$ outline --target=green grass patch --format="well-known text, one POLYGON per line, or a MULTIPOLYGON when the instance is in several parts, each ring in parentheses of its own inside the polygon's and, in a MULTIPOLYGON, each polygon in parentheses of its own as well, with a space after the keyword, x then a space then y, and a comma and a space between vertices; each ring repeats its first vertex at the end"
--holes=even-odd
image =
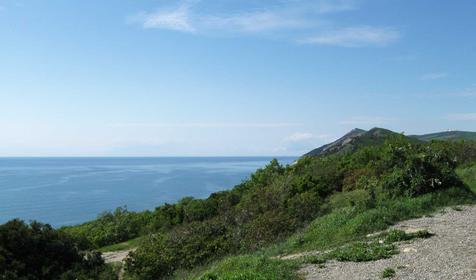
POLYGON ((135 248, 140 245, 141 237, 133 239, 127 241, 116 244, 111 245, 100 248, 98 251, 103 252, 111 252, 118 251, 127 250, 135 248))
POLYGON ((357 242, 352 244, 339 248, 331 252, 328 257, 340 261, 364 262, 369 261, 373 261, 381 259, 389 258, 393 255, 397 254, 398 252, 395 245, 391 244, 381 244, 377 242, 357 242))
POLYGON ((390 278, 395 276, 396 275, 396 271, 394 269, 390 268, 385 268, 383 272, 382 273, 382 278, 390 278))
POLYGON ((473 165, 460 168, 457 169, 456 172, 466 185, 468 185, 472 191, 476 193, 476 164, 473 164, 473 165))
POLYGON ((399 230, 390 230, 385 237, 385 243, 390 244, 388 243, 393 243, 402 241, 406 241, 411 240, 417 238, 428 238, 434 235, 426 230, 422 230, 412 233, 406 233, 405 231, 399 230))

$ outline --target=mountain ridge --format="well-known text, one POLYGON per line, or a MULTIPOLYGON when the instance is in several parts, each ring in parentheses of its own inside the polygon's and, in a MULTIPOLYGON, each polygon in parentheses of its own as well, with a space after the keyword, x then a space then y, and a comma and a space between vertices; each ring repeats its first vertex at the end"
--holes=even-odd
POLYGON ((464 131, 450 131, 440 132, 418 135, 410 135, 406 136, 402 133, 398 133, 384 128, 375 127, 367 131, 356 127, 337 140, 314 149, 303 155, 304 156, 323 156, 331 154, 340 154, 354 151, 360 147, 384 143, 389 137, 402 135, 413 142, 445 141, 476 140, 476 132, 464 131))

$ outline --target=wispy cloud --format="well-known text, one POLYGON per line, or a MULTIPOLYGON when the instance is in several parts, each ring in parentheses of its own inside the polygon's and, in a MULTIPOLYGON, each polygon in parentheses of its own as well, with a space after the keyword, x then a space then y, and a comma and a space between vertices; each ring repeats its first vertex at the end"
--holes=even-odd
POLYGON ((451 93, 452 96, 470 97, 476 97, 476 84, 473 84, 473 85, 469 87, 462 90, 462 91, 451 93))
POLYGON ((132 21, 140 24, 145 28, 167 29, 175 31, 199 34, 251 34, 278 35, 294 42, 313 44, 342 46, 347 47, 384 46, 397 41, 401 36, 399 31, 388 27, 355 26, 336 28, 337 24, 329 18, 333 14, 357 9, 356 0, 295 0, 243 1, 239 9, 234 9, 230 4, 230 8, 220 12, 209 8, 210 2, 197 0, 193 1, 189 0, 172 7, 163 7, 154 12, 147 12, 134 16, 132 21))
POLYGON ((261 122, 253 123, 212 123, 205 122, 203 123, 114 123, 109 126, 116 127, 129 127, 152 128, 273 128, 292 127, 296 127, 303 125, 299 123, 275 122, 277 123, 259 123, 261 122))
POLYGON ((446 116, 446 119, 456 121, 476 121, 476 113, 461 113, 459 114, 451 114, 446 116))
POLYGON ((437 72, 435 73, 427 73, 420 76, 420 80, 435 80, 442 79, 448 77, 448 73, 442 72, 437 72))
POLYGON ((189 9, 190 9, 190 4, 181 4, 180 6, 174 9, 162 9, 156 12, 150 13, 143 13, 135 16, 130 19, 130 21, 135 22, 140 22, 144 28, 150 28, 165 29, 184 32, 194 32, 195 28, 192 26, 189 9))
POLYGON ((201 23, 203 28, 209 30, 220 30, 234 32, 254 33, 261 32, 266 32, 270 31, 292 29, 305 28, 314 24, 314 23, 305 19, 296 17, 288 16, 270 11, 257 11, 259 12, 246 13, 237 15, 223 16, 208 16, 202 18, 201 23))
POLYGON ((375 117, 362 116, 358 117, 353 117, 349 119, 341 121, 340 124, 345 125, 382 125, 397 121, 397 119, 395 118, 379 117, 375 117))
POLYGON ((327 31, 323 33, 303 39, 299 40, 300 43, 348 47, 380 46, 385 46, 391 43, 398 41, 401 36, 400 32, 392 28, 384 27, 359 26, 355 27, 350 27, 327 31))

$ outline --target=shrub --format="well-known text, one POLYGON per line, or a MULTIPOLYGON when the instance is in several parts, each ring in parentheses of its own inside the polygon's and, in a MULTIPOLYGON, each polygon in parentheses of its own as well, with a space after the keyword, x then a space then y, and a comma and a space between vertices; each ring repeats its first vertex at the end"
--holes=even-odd
POLYGON ((13 220, 0 226, 0 279, 83 279, 111 279, 115 278, 114 272, 104 265, 104 262, 99 252, 93 252, 86 254, 79 251, 76 245, 76 240, 65 234, 54 229, 50 226, 36 222, 32 222, 28 225, 19 220, 13 220))

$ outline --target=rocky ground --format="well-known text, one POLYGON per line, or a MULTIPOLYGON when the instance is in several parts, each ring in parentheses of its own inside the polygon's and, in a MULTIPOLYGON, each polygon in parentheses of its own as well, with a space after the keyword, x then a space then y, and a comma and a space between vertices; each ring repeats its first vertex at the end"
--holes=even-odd
POLYGON ((360 279, 382 279, 382 272, 387 268, 395 269, 396 273, 392 279, 438 280, 442 279, 469 280, 476 279, 476 206, 463 206, 452 208, 448 208, 435 215, 402 222, 392 227, 408 231, 425 229, 435 235, 427 239, 415 239, 408 243, 398 243, 400 253, 389 259, 385 259, 372 262, 362 262, 358 263, 331 261, 327 262, 324 267, 316 265, 308 265, 301 269, 306 279, 360 279))

